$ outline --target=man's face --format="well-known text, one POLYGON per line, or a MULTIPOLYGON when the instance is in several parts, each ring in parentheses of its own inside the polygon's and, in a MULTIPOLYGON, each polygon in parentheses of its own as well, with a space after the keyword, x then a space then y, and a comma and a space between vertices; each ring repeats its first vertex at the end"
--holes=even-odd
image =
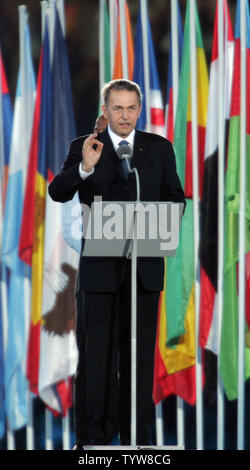
POLYGON ((123 138, 127 137, 135 127, 140 114, 141 108, 139 105, 138 97, 135 91, 131 91, 125 90, 118 91, 113 89, 110 92, 107 105, 102 105, 102 110, 104 115, 108 120, 111 130, 119 136, 123 138))

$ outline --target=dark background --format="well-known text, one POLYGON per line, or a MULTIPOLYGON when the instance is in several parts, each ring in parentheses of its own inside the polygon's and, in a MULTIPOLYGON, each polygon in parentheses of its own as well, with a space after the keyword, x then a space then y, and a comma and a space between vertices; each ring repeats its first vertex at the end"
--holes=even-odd
MULTIPOLYGON (((98 110, 99 94, 99 63, 98 40, 99 0, 64 0, 65 10, 66 36, 70 67, 77 134, 84 134, 92 131, 98 110)), ((0 42, 12 99, 14 101, 19 60, 19 38, 18 5, 23 4, 27 5, 32 43, 32 50, 35 69, 37 73, 41 41, 41 12, 39 0, 0 0, 0 42)), ((166 99, 166 83, 169 45, 171 6, 170 0, 148 0, 148 9, 154 44, 160 82, 164 103, 166 99)), ((210 63, 216 5, 216 0, 197 0, 197 6, 200 18, 202 32, 208 67, 210 63)), ((134 39, 136 23, 139 5, 139 0, 128 0, 134 39)), ((232 23, 234 29, 236 0, 228 0, 232 23)), ((187 0, 179 0, 182 15, 183 27, 184 25, 187 0)))

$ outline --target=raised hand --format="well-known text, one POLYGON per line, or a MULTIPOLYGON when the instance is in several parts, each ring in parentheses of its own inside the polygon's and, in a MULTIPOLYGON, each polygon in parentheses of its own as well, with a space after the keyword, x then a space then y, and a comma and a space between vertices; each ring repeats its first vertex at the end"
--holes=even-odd
POLYGON ((95 166, 99 159, 102 151, 103 145, 98 139, 96 139, 97 134, 95 133, 96 134, 91 134, 84 142, 82 149, 82 170, 88 172, 95 166))

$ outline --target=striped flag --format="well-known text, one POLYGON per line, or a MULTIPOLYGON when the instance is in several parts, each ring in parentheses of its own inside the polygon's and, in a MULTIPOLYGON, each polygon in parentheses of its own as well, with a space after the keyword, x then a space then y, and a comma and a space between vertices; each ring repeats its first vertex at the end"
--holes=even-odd
POLYGON ((12 107, 4 66, 2 59, 1 48, 0 50, 0 184, 0 237, 0 440, 3 436, 5 431, 5 385, 4 348, 5 350, 4 331, 5 325, 7 321, 7 308, 6 304, 7 288, 6 270, 1 260, 1 241, 5 194, 7 183, 7 179, 9 160, 12 125, 13 114, 12 107))
POLYGON ((8 303, 8 323, 6 344, 5 367, 6 408, 10 429, 15 430, 21 427, 26 423, 27 415, 27 385, 25 369, 27 340, 27 333, 30 309, 30 271, 24 263, 18 258, 18 248, 24 197, 24 190, 26 179, 33 116, 36 84, 32 61, 30 37, 26 13, 24 13, 24 21, 23 26, 20 30, 20 42, 23 52, 20 56, 20 63, 15 103, 8 178, 3 229, 2 252, 2 260, 9 270, 8 303))
MULTIPOLYGON (((189 11, 189 2, 187 8, 184 34, 183 49, 183 55, 181 67, 178 100, 174 140, 174 144, 178 173, 185 190, 185 195, 187 199, 187 205, 181 228, 179 249, 176 257, 168 260, 167 273, 167 304, 168 326, 168 342, 171 343, 178 339, 185 331, 184 323, 187 313, 193 311, 194 266, 193 259, 193 203, 192 199, 193 195, 192 190, 192 132, 191 109, 190 66, 190 34, 189 11)), ((205 133, 206 125, 208 92, 208 75, 198 13, 196 8, 196 30, 197 52, 197 79, 198 135, 199 165, 200 195, 202 195, 204 156, 205 133)))
MULTIPOLYGON (((229 130, 229 137, 228 156, 226 176, 225 234, 224 290, 224 302, 220 353, 219 366, 226 394, 229 400, 237 398, 238 392, 238 274, 237 276, 239 253, 239 224, 240 180, 239 176, 240 162, 240 99, 241 69, 240 65, 241 47, 240 14, 240 1, 238 0, 237 5, 235 27, 235 48, 232 91, 232 97, 229 130)), ((250 330, 248 304, 249 299, 250 243, 250 161, 249 157, 250 153, 250 20, 249 5, 246 1, 246 7, 247 59, 246 87, 247 91, 246 156, 247 154, 246 173, 247 177, 245 225, 246 229, 246 244, 245 248, 246 256, 246 320, 245 367, 245 379, 250 378, 250 346, 249 342, 250 330)))
POLYGON ((32 267, 32 283, 31 316, 28 347, 27 368, 27 376, 29 381, 30 389, 33 393, 38 394, 39 361, 40 349, 40 338, 42 299, 43 264, 44 254, 44 235, 45 201, 47 185, 46 180, 50 137, 51 119, 51 80, 50 57, 48 26, 48 20, 46 15, 45 22, 43 42, 40 55, 36 101, 35 108, 31 143, 29 159, 27 182, 25 190, 25 196, 19 247, 19 252, 20 258, 32 267))
POLYGON ((148 57, 149 71, 148 69, 149 78, 150 96, 146 96, 144 69, 144 56, 143 52, 144 46, 142 27, 142 9, 140 4, 140 8, 138 16, 136 31, 135 48, 135 59, 133 79, 140 86, 143 96, 142 110, 137 123, 137 128, 140 130, 146 130, 149 124, 151 132, 163 135, 165 134, 164 125, 165 122, 163 102, 161 94, 158 76, 156 61, 150 25, 147 12, 146 15, 147 31, 148 53, 148 57), (150 104, 150 123, 147 124, 146 108, 148 101, 150 104))
MULTIPOLYGON (((39 392, 39 396, 49 407, 57 412, 65 414, 71 404, 68 382, 68 378, 75 373, 77 358, 77 351, 75 339, 75 316, 74 293, 75 276, 79 257, 77 253, 67 245, 62 236, 62 205, 55 202, 47 196, 46 204, 43 285, 42 308, 42 323, 40 343, 39 392)), ((52 79, 50 140, 47 176, 47 182, 50 183, 62 166, 68 150, 69 143, 75 136, 75 130, 70 83, 69 67, 65 42, 58 15, 56 10, 54 33, 52 68, 52 79)))
POLYGON ((112 76, 112 79, 124 78, 123 61, 124 52, 123 47, 123 41, 121 35, 121 17, 125 15, 126 25, 126 38, 123 38, 126 40, 127 56, 127 64, 128 76, 127 78, 131 80, 133 75, 134 59, 134 53, 133 38, 130 18, 129 9, 126 0, 125 5, 124 11, 120 11, 120 8, 118 8, 118 16, 117 27, 116 42, 114 64, 112 76))
MULTIPOLYGON (((218 87, 219 80, 218 77, 218 1, 217 3, 213 40, 212 57, 210 69, 209 97, 208 102, 208 111, 206 135, 205 152, 204 185, 201 212, 201 231, 200 250, 201 272, 200 342, 201 346, 211 350, 212 352, 217 353, 218 342, 217 327, 217 286, 218 254, 218 181, 218 114, 215 110, 217 106, 219 92, 218 87)), ((225 90, 224 123, 219 123, 224 126, 227 135, 230 112, 233 67, 234 41, 229 11, 226 0, 224 2, 224 27, 226 33, 224 37, 224 82, 225 90)))
MULTIPOLYGON (((168 258, 166 269, 166 293, 163 297, 159 309, 165 310, 167 318, 160 314, 160 320, 158 324, 158 341, 156 345, 156 365, 154 395, 155 402, 159 401, 174 392, 192 405, 195 400, 195 340, 194 276, 193 231, 192 168, 191 119, 190 72, 190 37, 189 2, 187 6, 184 34, 183 47, 174 140, 174 144, 178 173, 185 190, 185 195, 187 199, 187 204, 181 227, 179 245, 175 258, 168 258)), ((206 123, 208 88, 208 76, 198 14, 196 9, 197 72, 198 133, 200 137, 199 144, 200 177, 202 180, 202 161, 204 153, 204 136, 206 123)))
MULTIPOLYGON (((189 367, 194 364, 194 337, 190 336, 191 330, 187 328, 188 334, 183 337, 183 344, 187 350, 180 351, 167 346, 167 323, 166 300, 166 281, 167 259, 165 260, 164 285, 164 290, 161 292, 158 311, 158 319, 155 352, 154 384, 153 393, 155 404, 157 404, 169 395, 174 394, 178 395, 191 404, 195 403, 195 389, 192 385, 195 378, 195 371, 194 367, 189 367), (173 368, 173 364, 179 364, 180 370, 171 374, 173 368), (189 345, 189 350, 186 346, 189 345)), ((166 121, 167 137, 172 143, 174 139, 174 119, 173 100, 172 77, 172 48, 170 44, 168 72, 168 81, 166 114, 165 115, 166 121)), ((179 64, 181 64, 181 60, 183 44, 183 34, 182 23, 178 4, 178 30, 179 40, 178 44, 179 54, 179 64)))
MULTIPOLYGON (((174 394, 180 397, 190 404, 194 404, 196 399, 195 388, 195 357, 195 344, 194 329, 192 323, 190 326, 186 321, 185 325, 187 332, 181 337, 182 347, 173 348, 166 346, 167 330, 166 299, 166 287, 165 287, 160 296, 158 311, 158 319, 155 350, 154 375, 153 394, 154 403, 157 404, 170 395, 174 394)), ((165 273, 164 286, 166 286, 166 260, 165 263, 165 273)))

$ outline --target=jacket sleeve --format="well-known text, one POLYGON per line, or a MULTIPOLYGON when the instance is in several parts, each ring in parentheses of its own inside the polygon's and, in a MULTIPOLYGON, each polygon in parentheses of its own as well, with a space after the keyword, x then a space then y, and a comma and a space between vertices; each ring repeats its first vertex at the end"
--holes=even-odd
POLYGON ((184 210, 186 205, 184 193, 177 171, 174 151, 172 145, 169 141, 166 141, 166 147, 164 157, 164 168, 162 181, 161 192, 161 199, 165 201, 177 202, 184 203, 184 210))
POLYGON ((83 139, 82 137, 71 142, 68 155, 60 172, 55 176, 51 182, 48 187, 48 191, 51 198, 55 201, 60 202, 64 202, 68 201, 72 199, 75 193, 84 182, 81 178, 79 172, 79 166, 82 159, 82 153, 81 155, 83 139))

